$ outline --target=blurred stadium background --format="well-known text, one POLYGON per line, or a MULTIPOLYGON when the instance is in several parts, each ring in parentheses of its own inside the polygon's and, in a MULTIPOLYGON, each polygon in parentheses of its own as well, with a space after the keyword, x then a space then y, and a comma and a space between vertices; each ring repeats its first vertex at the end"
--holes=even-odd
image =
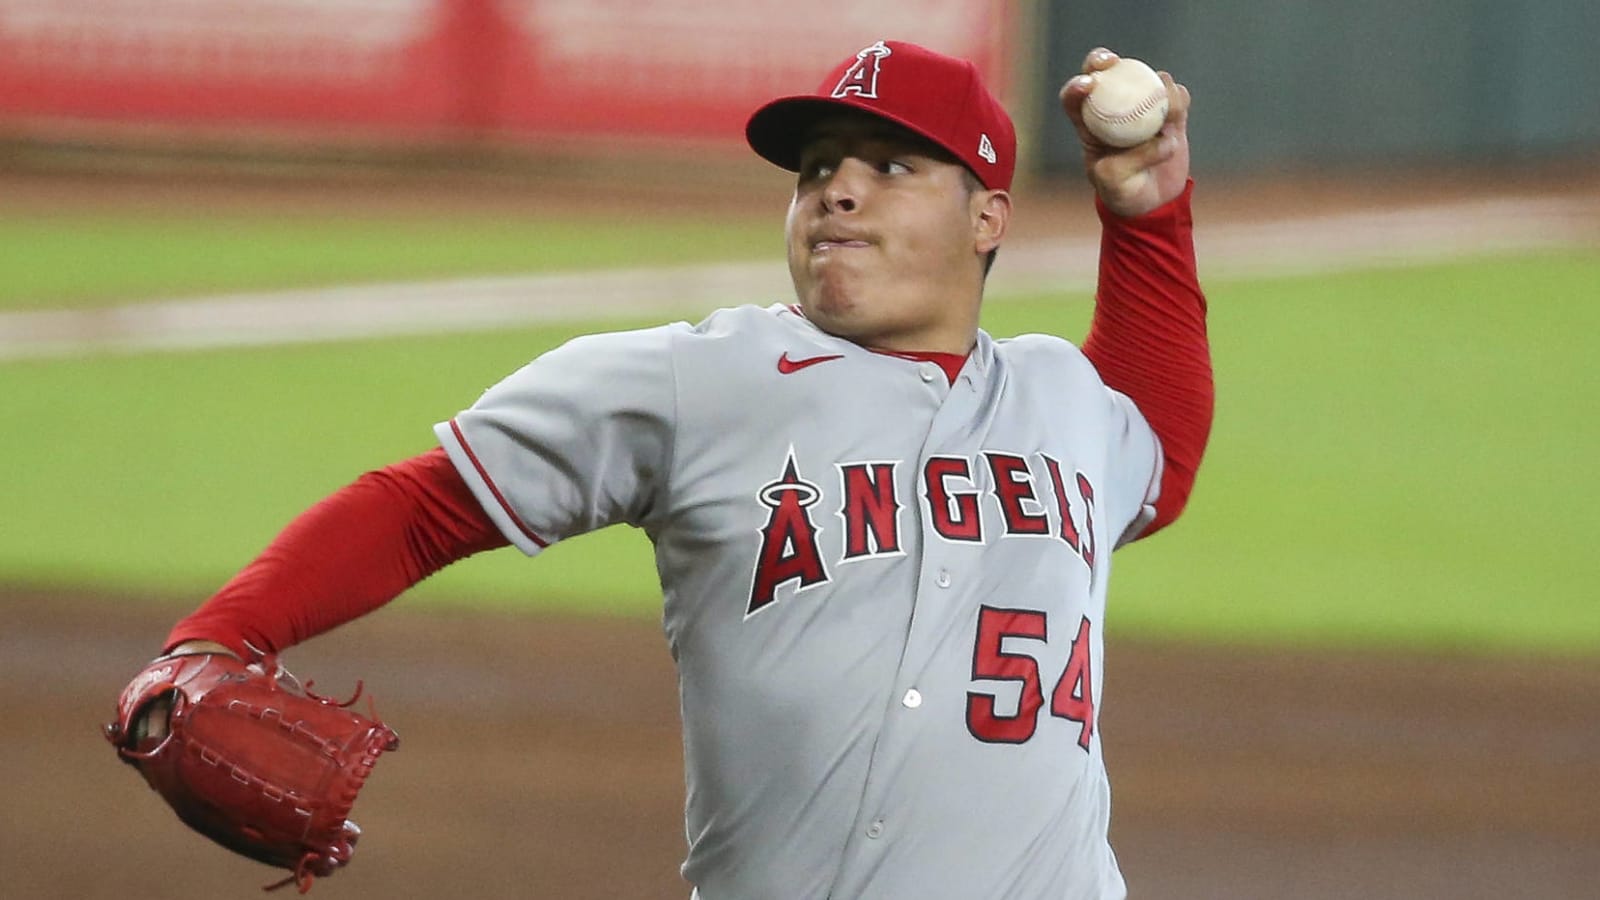
MULTIPOLYGON (((1112 615, 1107 738, 1120 805, 1116 837, 1136 897, 1591 897, 1600 877, 1600 827, 1587 786, 1600 782, 1600 559, 1600 481, 1588 474, 1600 389, 1592 354, 1600 297, 1600 6, 1589 0, 1245 3, 977 0, 713 3, 691 0, 0 0, 0 497, 0 706, 25 739, 0 745, 0 766, 23 776, 0 836, 0 894, 48 897, 218 896, 252 891, 259 870, 184 835, 92 734, 116 690, 182 614, 255 553, 290 516, 363 470, 426 448, 429 427, 536 352, 579 333, 785 298, 779 221, 790 180, 745 149, 742 121, 765 98, 812 88, 822 67, 882 37, 901 37, 976 60, 1016 116, 1024 149, 1016 236, 996 269, 985 325, 998 335, 1043 329, 1076 338, 1087 319, 1098 228, 1054 96, 1089 48, 1102 44, 1170 70, 1191 87, 1201 266, 1211 299, 1219 381, 1218 431, 1185 526, 1127 554, 1112 615)), ((387 761, 359 810, 371 836, 361 862, 322 890, 350 896, 680 897, 681 797, 669 669, 652 621, 660 597, 639 535, 616 529, 559 546, 531 568, 508 550, 450 570, 383 615, 297 650, 304 675, 370 679, 416 749, 387 761), (573 676, 611 641, 633 653, 610 686, 573 676), (488 762, 468 755, 463 733, 495 747, 488 762), (477 683, 471 704, 438 685, 477 683), (514 606, 558 619, 501 618, 514 606)))
POLYGON ((1193 127, 1197 170, 1203 174, 1478 163, 1526 163, 1592 157, 1600 141, 1600 80, 1592 49, 1600 18, 1592 4, 1569 0, 1522 3, 1454 2, 1246 3, 926 0, 913 9, 889 2, 816 3, 799 16, 781 0, 717 4, 694 0, 219 0, 8 0, 0 5, 0 129, 14 165, 50 152, 152 150, 262 158, 279 152, 342 160, 370 153, 401 161, 467 164, 508 152, 544 158, 561 149, 588 156, 691 149, 698 159, 744 160, 741 125, 749 109, 776 93, 811 87, 819 60, 842 58, 868 36, 892 33, 975 60, 1018 115, 1035 174, 1071 173, 1078 160, 1069 133, 1055 126, 1054 93, 1091 46, 1104 44, 1178 72, 1206 102, 1193 127))

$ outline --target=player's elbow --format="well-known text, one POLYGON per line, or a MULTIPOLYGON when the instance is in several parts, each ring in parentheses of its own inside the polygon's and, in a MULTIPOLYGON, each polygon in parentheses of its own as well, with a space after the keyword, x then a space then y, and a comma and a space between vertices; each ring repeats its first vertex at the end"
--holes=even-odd
POLYGON ((1140 534, 1141 539, 1149 537, 1176 521, 1187 506, 1195 482, 1196 468, 1168 458, 1165 462, 1160 491, 1156 502, 1154 518, 1140 534))

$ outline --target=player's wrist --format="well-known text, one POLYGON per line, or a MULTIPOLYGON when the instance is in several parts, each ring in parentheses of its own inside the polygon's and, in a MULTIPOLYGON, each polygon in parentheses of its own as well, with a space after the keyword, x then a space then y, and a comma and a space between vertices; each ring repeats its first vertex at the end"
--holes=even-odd
POLYGON ((226 655, 235 659, 240 659, 239 655, 227 646, 214 641, 202 639, 189 639, 168 647, 162 655, 168 657, 192 655, 219 654, 226 655))
POLYGON ((1095 196, 1096 211, 1103 225, 1122 229, 1157 226, 1186 215, 1189 211, 1194 189, 1194 180, 1189 178, 1180 192, 1174 197, 1149 210, 1129 215, 1117 211, 1097 192, 1095 196))

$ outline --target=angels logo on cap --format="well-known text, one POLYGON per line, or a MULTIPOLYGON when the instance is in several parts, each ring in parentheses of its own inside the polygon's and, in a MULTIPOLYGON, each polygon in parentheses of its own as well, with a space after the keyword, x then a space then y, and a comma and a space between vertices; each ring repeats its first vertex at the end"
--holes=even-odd
POLYGON ((877 98, 878 78, 882 60, 893 53, 881 40, 856 54, 856 63, 848 68, 830 96, 837 98, 852 94, 867 98, 877 98))
POLYGON ((779 98, 759 107, 746 123, 746 138, 758 155, 789 171, 798 171, 801 148, 817 122, 844 109, 861 110, 901 126, 937 144, 966 166, 989 189, 1010 189, 1016 162, 1016 135, 1010 116, 984 85, 974 63, 906 42, 879 40, 837 64, 812 93, 779 98))

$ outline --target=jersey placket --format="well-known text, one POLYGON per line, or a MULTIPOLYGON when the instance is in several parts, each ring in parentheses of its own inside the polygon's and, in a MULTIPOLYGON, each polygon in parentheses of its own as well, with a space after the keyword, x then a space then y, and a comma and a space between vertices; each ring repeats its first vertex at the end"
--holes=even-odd
MULTIPOLYGON (((982 546, 959 545, 940 536, 933 527, 924 495, 923 475, 931 458, 938 456, 974 456, 983 437, 984 396, 992 364, 991 345, 983 338, 936 414, 911 476, 920 549, 903 563, 918 566, 912 614, 902 646, 900 662, 867 769, 861 806, 842 854, 840 871, 829 894, 830 900, 856 898, 899 828, 907 824, 896 819, 896 792, 931 789, 929 785, 897 784, 900 762, 915 751, 915 724, 909 717, 934 714, 923 710, 924 697, 916 681, 938 650, 941 628, 937 611, 957 601, 962 592, 961 571, 969 568, 982 546)), ((943 388, 945 375, 932 363, 919 363, 917 377, 943 388)))

